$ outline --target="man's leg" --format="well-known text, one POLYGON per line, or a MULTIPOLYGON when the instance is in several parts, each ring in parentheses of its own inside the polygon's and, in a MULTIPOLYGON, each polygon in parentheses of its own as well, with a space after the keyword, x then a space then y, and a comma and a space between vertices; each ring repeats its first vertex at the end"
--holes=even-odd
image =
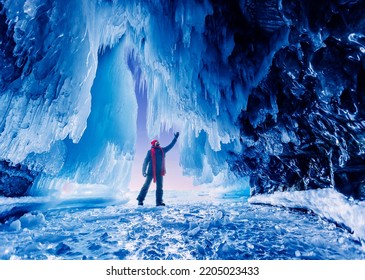
POLYGON ((163 178, 160 174, 160 176, 156 176, 156 204, 157 206, 162 205, 164 205, 163 200, 163 178))
POLYGON ((147 174, 146 180, 140 191, 139 195, 138 195, 137 199, 139 202, 139 204, 143 205, 143 202, 146 196, 152 180, 153 178, 152 176, 148 175, 147 174))

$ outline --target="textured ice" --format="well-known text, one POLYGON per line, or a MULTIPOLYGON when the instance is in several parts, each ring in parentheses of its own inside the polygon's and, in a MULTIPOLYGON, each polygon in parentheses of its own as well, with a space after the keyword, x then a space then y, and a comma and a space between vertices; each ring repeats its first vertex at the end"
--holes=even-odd
POLYGON ((361 202, 350 199, 332 189, 322 189, 320 190, 297 191, 293 192, 283 193, 278 192, 273 194, 264 195, 260 195, 249 198, 249 203, 258 203, 279 206, 296 209, 302 209, 314 212, 321 217, 329 220, 345 227, 352 232, 354 236, 359 238, 365 242, 365 204, 362 200, 361 202))
POLYGON ((346 230, 338 227, 333 223, 314 214, 275 207, 250 204, 241 198, 220 199, 212 194, 196 196, 189 194, 189 202, 185 200, 187 193, 182 192, 166 192, 168 207, 155 207, 152 195, 148 197, 144 207, 135 206, 134 199, 131 203, 90 209, 86 203, 73 207, 66 205, 35 210, 22 216, 12 218, 0 225, 0 259, 139 259, 150 260, 239 259, 365 259, 365 254, 360 242, 346 230))

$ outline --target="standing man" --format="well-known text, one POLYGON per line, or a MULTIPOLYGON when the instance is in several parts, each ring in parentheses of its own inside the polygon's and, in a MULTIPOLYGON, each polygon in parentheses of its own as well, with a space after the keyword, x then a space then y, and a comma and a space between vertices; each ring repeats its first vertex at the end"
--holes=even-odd
POLYGON ((179 136, 179 132, 176 132, 172 141, 168 146, 164 147, 160 147, 158 140, 153 140, 151 143, 151 149, 147 153, 146 157, 143 164, 142 171, 143 176, 146 177, 146 180, 140 191, 140 192, 137 198, 138 202, 138 205, 143 205, 143 202, 146 196, 152 180, 156 183, 156 206, 165 206, 163 199, 163 177, 166 173, 165 164, 165 155, 175 144, 179 136))

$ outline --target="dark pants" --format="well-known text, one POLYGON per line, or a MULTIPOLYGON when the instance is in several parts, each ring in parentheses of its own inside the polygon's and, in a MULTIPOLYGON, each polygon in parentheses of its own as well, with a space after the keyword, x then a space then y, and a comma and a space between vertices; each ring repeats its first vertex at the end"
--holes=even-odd
MULTIPOLYGON (((160 175, 159 177, 157 174, 156 179, 156 205, 163 203, 163 198, 162 200, 163 194, 163 177, 160 175)), ((137 198, 138 201, 143 202, 146 196, 151 183, 153 179, 153 176, 151 175, 147 175, 146 180, 140 191, 140 192, 137 198)))

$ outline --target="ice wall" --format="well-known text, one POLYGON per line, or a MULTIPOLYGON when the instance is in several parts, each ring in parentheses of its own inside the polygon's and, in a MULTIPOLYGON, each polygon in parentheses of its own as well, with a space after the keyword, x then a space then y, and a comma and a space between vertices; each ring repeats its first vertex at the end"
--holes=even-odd
MULTIPOLYGON (((121 40, 126 28, 125 9, 106 1, 1 1, 1 62, 3 67, 0 79, 0 112, 1 126, 0 145, 1 149, 0 156, 1 160, 11 167, 19 164, 26 174, 37 172, 28 182, 28 188, 35 180, 36 186, 31 192, 38 194, 47 193, 49 188, 62 189, 63 185, 56 182, 64 181, 68 187, 82 183, 95 184, 114 187, 121 176, 128 179, 128 171, 133 151, 135 128, 133 120, 136 113, 135 99, 129 89, 134 82, 126 64, 125 49, 127 40, 121 40), (104 55, 105 49, 114 47, 117 43, 118 47, 104 55), (122 124, 122 117, 127 121, 122 124), (120 113, 126 109, 124 116, 120 113), (96 76, 98 65, 100 69, 96 76), (105 64, 111 61, 110 66, 105 64)), ((16 194, 17 185, 7 183, 2 186, 7 195, 16 194)), ((14 179, 14 172, 8 169, 4 174, 14 179)), ((118 183, 126 184, 125 180, 118 183)))
POLYGON ((56 176, 44 175, 39 179, 37 189, 32 188, 32 194, 59 194, 64 198, 90 196, 103 197, 114 196, 129 185, 132 166, 136 134, 137 103, 133 90, 134 86, 133 76, 127 63, 119 63, 126 60, 129 50, 127 40, 121 40, 116 47, 107 50, 99 55, 98 69, 91 90, 92 101, 91 106, 91 112, 88 118, 86 128, 80 140, 76 144, 68 138, 63 141, 66 153, 63 166, 56 176))

